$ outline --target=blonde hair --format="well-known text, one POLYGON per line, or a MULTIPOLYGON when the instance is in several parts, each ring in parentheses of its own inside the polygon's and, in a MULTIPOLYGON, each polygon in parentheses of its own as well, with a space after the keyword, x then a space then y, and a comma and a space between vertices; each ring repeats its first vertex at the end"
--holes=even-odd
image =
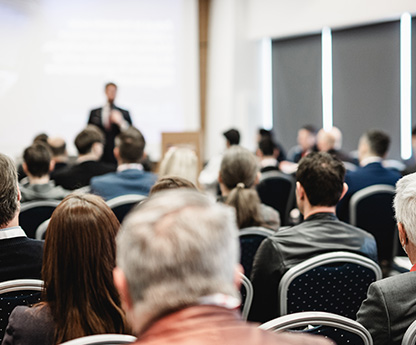
POLYGON ((160 165, 159 174, 160 177, 169 176, 176 176, 184 178, 190 181, 195 184, 197 184, 198 166, 198 159, 195 151, 188 147, 171 147, 166 153, 160 165))

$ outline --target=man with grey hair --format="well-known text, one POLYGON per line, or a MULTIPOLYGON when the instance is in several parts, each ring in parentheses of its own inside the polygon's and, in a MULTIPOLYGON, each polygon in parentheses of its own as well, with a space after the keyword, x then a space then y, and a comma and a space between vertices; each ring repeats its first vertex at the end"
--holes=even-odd
POLYGON ((41 279, 41 272, 43 249, 43 241, 39 241, 27 238, 26 234, 19 225, 18 217, 19 215, 21 194, 19 189, 16 168, 12 160, 5 155, 0 154, 0 252, 0 282, 17 279, 41 279))
POLYGON ((396 187, 396 193, 394 201, 394 206, 401 245, 407 254, 413 266, 409 273, 403 273, 375 282, 371 284, 367 293, 367 298, 362 304, 357 314, 357 320, 362 324, 370 331, 375 345, 397 345, 401 344, 403 336, 406 330, 416 318, 416 305, 415 301, 416 291, 416 183, 416 172, 404 177, 397 182, 396 187))
POLYGON ((248 324, 241 319, 238 310, 240 303, 238 289, 240 282, 238 231, 233 210, 227 206, 214 203, 202 194, 187 190, 176 190, 156 194, 129 215, 123 224, 117 239, 117 266, 114 271, 114 279, 121 296, 123 307, 138 339, 136 344, 196 344, 211 345, 219 342, 227 344, 326 344, 326 340, 317 337, 301 335, 278 335, 266 332, 248 324))

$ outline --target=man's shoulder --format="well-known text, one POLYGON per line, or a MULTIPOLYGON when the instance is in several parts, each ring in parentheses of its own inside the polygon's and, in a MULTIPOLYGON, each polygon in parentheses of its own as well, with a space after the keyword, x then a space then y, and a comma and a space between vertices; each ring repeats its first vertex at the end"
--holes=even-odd
POLYGON ((408 273, 403 273, 379 280, 372 284, 377 287, 381 290, 386 292, 391 293, 396 290, 407 291, 409 290, 409 287, 413 287, 414 291, 416 288, 416 272, 406 272, 408 273))
POLYGON ((110 182, 114 180, 117 180, 119 176, 119 173, 115 172, 108 172, 108 173, 98 176, 91 178, 91 185, 98 183, 103 183, 110 182))

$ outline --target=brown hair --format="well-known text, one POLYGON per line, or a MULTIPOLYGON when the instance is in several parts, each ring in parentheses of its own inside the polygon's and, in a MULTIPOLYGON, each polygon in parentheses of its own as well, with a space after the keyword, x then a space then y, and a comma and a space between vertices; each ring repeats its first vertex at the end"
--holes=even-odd
POLYGON ((221 164, 220 173, 222 182, 230 192, 224 203, 232 206, 236 209, 237 221, 239 229, 252 226, 264 226, 265 223, 262 216, 260 206, 260 200, 254 186, 259 169, 257 163, 255 156, 248 150, 239 146, 231 146, 225 153, 221 164))
POLYGON ((86 154, 90 152, 94 143, 98 142, 104 144, 105 140, 104 135, 100 128, 94 125, 87 125, 87 127, 79 133, 76 137, 74 142, 79 154, 86 154))
POLYGON ((48 145, 44 143, 40 142, 36 142, 24 150, 23 159, 27 166, 27 170, 28 170, 30 174, 36 177, 42 177, 49 174, 50 164, 52 158, 52 154, 50 149, 48 145))
POLYGON ((182 188, 186 188, 190 189, 197 190, 197 187, 190 181, 184 178, 177 176, 167 176, 160 178, 152 187, 149 194, 149 197, 157 192, 159 192, 165 190, 182 188))
POLYGON ((82 336, 103 333, 125 333, 126 329, 125 315, 121 308, 119 296, 113 282, 112 271, 115 266, 115 237, 119 227, 119 223, 115 215, 100 197, 77 192, 70 195, 61 202, 52 215, 47 231, 44 249, 42 276, 45 288, 43 300, 49 307, 55 322, 54 342, 58 344, 82 336))
POLYGON ((131 125, 128 129, 122 132, 117 136, 115 140, 115 144, 119 149, 119 153, 121 160, 125 163, 138 163, 142 159, 144 151, 145 145, 145 140, 141 132, 136 128, 131 125))

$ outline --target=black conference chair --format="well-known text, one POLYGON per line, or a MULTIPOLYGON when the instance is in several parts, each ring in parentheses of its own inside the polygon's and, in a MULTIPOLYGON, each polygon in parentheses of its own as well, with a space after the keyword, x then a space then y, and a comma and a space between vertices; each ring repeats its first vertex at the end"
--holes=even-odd
POLYGON ((0 283, 0 343, 2 342, 8 322, 9 316, 15 307, 21 305, 31 305, 40 302, 41 293, 44 281, 35 279, 20 279, 18 280, 13 280, 0 283))
POLYGON ((244 269, 244 273, 247 277, 251 277, 251 271, 255 255, 258 248, 263 240, 268 237, 275 233, 271 230, 260 227, 250 227, 239 230, 239 234, 241 257, 240 262, 244 269))
POLYGON ((126 344, 133 343, 137 338, 133 336, 129 335, 119 334, 100 334, 96 335, 85 336, 78 338, 62 343, 61 345, 107 345, 126 344))
POLYGON ((355 319, 358 310, 362 302, 366 297, 369 285, 382 277, 381 269, 375 262, 361 255, 342 251, 319 255, 303 262, 289 269, 283 276, 279 284, 278 292, 279 298, 280 315, 290 314, 305 311, 324 311, 355 319))
POLYGON ((35 238, 36 231, 39 225, 46 220, 50 218, 53 212, 60 202, 59 200, 43 200, 41 201, 34 201, 26 202, 22 203, 19 216, 19 223, 22 228, 25 232, 29 238, 35 238))
POLYGON ((107 200, 107 205, 112 209, 119 221, 121 223, 130 210, 137 204, 147 198, 145 195, 132 194, 123 195, 109 200, 107 200))
POLYGON ((295 191, 295 181, 291 176, 275 171, 271 171, 262 174, 262 178, 256 188, 261 201, 263 203, 274 208, 280 213, 281 225, 289 225, 288 223, 290 210, 294 207, 295 191))
POLYGON ((258 327, 262 329, 276 332, 291 331, 320 335, 335 341, 337 345, 372 345, 373 343, 371 335, 366 328, 354 320, 336 314, 325 312, 301 312, 295 314, 285 315, 265 323, 258 327))
POLYGON ((385 275, 387 274, 391 266, 394 257, 395 247, 397 240, 394 236, 397 236, 396 223, 394 216, 393 203, 395 188, 389 185, 374 185, 363 189, 353 194, 349 203, 350 223, 371 233, 376 239, 379 261, 385 275))

